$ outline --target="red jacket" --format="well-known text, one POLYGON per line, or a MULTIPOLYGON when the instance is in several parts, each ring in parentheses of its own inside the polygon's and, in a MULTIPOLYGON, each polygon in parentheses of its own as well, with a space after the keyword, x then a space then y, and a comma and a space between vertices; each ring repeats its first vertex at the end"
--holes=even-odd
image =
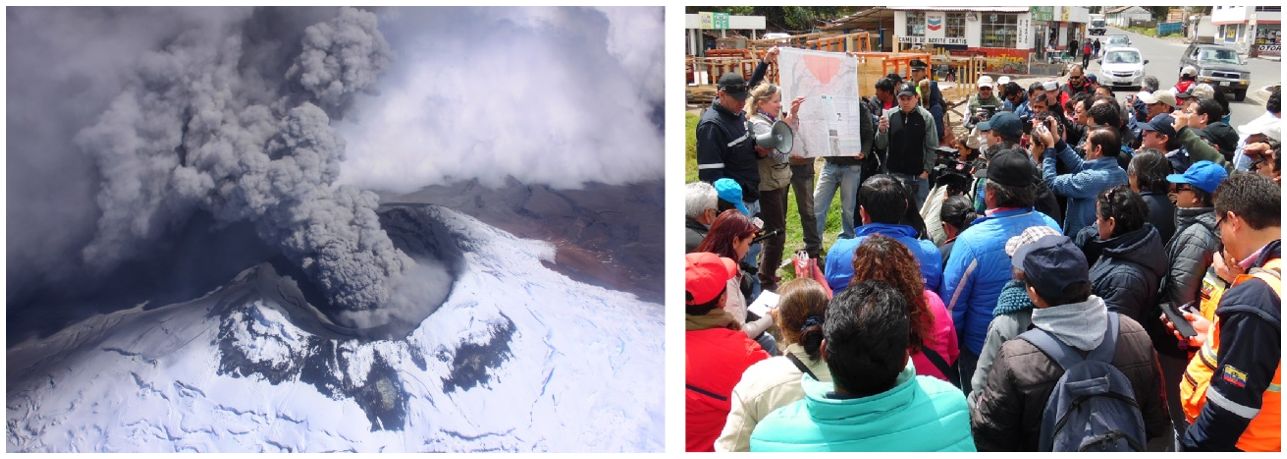
POLYGON ((726 422, 730 407, 729 398, 735 385, 739 382, 744 371, 752 364, 770 357, 758 343, 748 338, 744 332, 725 328, 686 331, 686 451, 713 451, 713 444, 726 422))

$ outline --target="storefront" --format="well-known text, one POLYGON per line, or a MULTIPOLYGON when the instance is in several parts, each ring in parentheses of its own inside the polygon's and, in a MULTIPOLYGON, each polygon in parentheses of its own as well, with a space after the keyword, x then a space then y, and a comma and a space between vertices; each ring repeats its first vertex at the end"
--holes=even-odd
POLYGON ((894 13, 895 40, 899 49, 922 49, 928 46, 946 49, 953 56, 984 56, 986 60, 986 71, 991 73, 1028 74, 1032 60, 1045 60, 1047 49, 1064 53, 1074 40, 1080 43, 1084 40, 1089 14, 1085 7, 970 7, 927 9, 920 7, 889 7, 894 13))
POLYGON ((1254 45, 1251 50, 1251 55, 1263 57, 1280 57, 1281 39, 1281 24, 1257 24, 1254 45))
POLYGON ((1046 59, 1048 53, 1066 56, 1070 55, 1074 46, 1079 46, 1084 43, 1090 17, 1088 9, 1084 7, 1068 6, 1049 6, 1045 7, 1030 7, 1034 33, 1034 51, 1037 59, 1046 59))
POLYGON ((1261 57, 1279 58, 1280 54, 1281 40, 1281 6, 1215 6, 1212 12, 1212 23, 1217 26, 1216 42, 1230 46, 1238 50, 1239 54, 1261 57))

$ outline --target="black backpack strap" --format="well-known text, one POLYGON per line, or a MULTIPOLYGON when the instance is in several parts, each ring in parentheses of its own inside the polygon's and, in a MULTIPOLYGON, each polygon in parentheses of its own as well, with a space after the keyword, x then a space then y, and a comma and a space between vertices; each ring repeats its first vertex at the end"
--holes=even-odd
POLYGON ((686 389, 711 398, 715 399, 719 401, 728 401, 728 397, 717 394, 711 391, 706 390, 700 387, 689 384, 686 384, 686 389))
POLYGON ((960 373, 957 364, 955 363, 949 365, 943 357, 932 349, 923 346, 921 350, 923 355, 933 363, 937 369, 945 375, 950 383, 959 388, 961 386, 960 379, 960 373))
POLYGON ((789 352, 785 352, 785 356, 802 372, 807 375, 816 380, 818 380, 817 376, 800 360, 793 354, 789 352))

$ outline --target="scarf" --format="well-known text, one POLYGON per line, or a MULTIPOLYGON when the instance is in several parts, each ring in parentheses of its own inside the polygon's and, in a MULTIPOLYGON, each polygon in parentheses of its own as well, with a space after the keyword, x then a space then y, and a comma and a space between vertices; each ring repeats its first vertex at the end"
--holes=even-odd
POLYGON ((1015 280, 1010 280, 1003 288, 998 298, 998 303, 993 313, 994 317, 1034 308, 1034 306, 1027 294, 1025 286, 1022 282, 1015 280))

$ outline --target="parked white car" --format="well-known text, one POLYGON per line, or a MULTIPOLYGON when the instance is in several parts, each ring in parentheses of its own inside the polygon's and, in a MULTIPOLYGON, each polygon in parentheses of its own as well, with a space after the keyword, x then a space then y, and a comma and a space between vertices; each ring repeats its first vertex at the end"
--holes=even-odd
POLYGON ((1098 79, 1099 84, 1115 88, 1120 87, 1130 87, 1139 88, 1145 75, 1144 66, 1150 61, 1143 59, 1139 49, 1128 47, 1117 47, 1105 50, 1103 56, 1099 61, 1100 67, 1100 73, 1098 79))

